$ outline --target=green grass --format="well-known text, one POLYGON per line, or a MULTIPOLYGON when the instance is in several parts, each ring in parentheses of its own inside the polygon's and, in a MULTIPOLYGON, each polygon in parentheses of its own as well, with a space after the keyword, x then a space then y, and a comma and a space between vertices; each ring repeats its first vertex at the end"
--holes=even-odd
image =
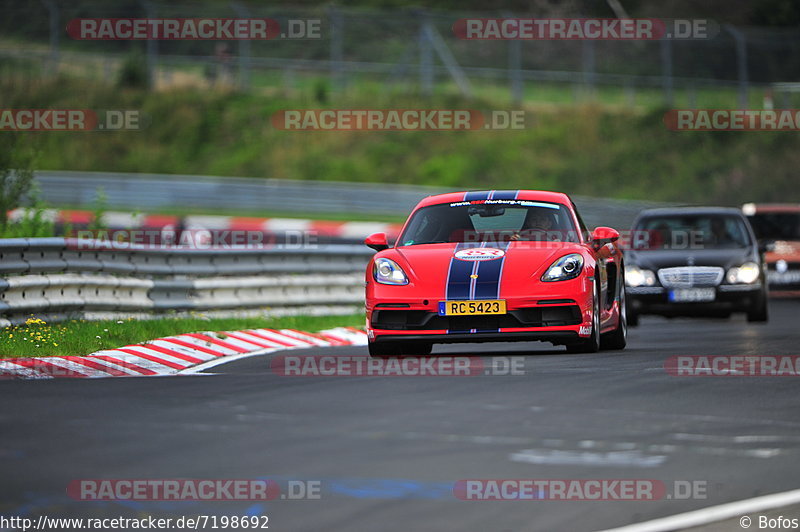
MULTIPOLYGON (((800 166, 800 136, 795 132, 673 132, 663 125, 664 107, 626 104, 617 91, 615 103, 606 103, 603 89, 595 102, 575 104, 569 86, 561 86, 562 104, 539 100, 531 92, 524 103, 529 119, 524 129, 507 131, 391 132, 344 131, 312 132, 282 131, 271 126, 270 118, 276 111, 297 108, 454 108, 487 110, 509 108, 500 91, 465 100, 452 90, 440 89, 430 98, 388 90, 367 82, 337 94, 329 93, 329 102, 320 103, 311 84, 298 89, 244 94, 212 90, 180 89, 158 92, 116 88, 73 79, 19 83, 10 78, 0 80, 0 108, 38 108, 139 109, 152 119, 146 130, 128 132, 51 132, 23 134, 27 142, 39 150, 38 169, 139 172, 284 178, 288 179, 434 185, 451 189, 530 188, 559 190, 578 195, 687 202, 738 204, 744 201, 790 201, 798 198, 796 169, 800 166)), ((734 91, 698 91, 697 104, 702 107, 734 107, 734 91)), ((543 93, 556 90, 542 85, 529 88, 543 93)), ((751 107, 759 108, 758 94, 753 91, 751 107)), ((687 96, 678 92, 676 105, 683 105, 687 96)), ((336 218, 351 219, 350 213, 335 213, 336 218)), ((288 215, 318 217, 305 211, 288 215)), ((636 98, 646 99, 644 90, 636 98)))
POLYGON ((274 318, 247 318, 205 319, 201 317, 152 320, 90 321, 73 321, 56 324, 48 324, 32 320, 30 325, 0 329, 0 357, 28 357, 84 355, 100 350, 147 342, 152 339, 189 332, 238 330, 252 328, 291 328, 313 332, 339 326, 364 327, 364 314, 336 316, 294 316, 274 318))

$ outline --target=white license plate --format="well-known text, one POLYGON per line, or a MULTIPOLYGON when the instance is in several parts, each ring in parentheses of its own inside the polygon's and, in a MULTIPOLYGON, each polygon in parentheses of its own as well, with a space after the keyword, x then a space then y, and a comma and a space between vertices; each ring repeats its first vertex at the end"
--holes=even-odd
POLYGON ((768 274, 768 282, 775 284, 791 284, 800 282, 800 272, 794 271, 786 272, 782 272, 769 271, 768 274))
POLYGON ((676 289, 669 292, 669 301, 674 302, 711 302, 715 300, 716 296, 716 290, 713 288, 696 288, 692 289, 676 289))

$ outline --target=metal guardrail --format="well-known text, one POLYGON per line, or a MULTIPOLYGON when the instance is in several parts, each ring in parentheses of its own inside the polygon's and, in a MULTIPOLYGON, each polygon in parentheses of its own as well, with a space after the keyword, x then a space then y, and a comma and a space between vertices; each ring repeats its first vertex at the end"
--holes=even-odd
MULTIPOLYGON (((313 305, 354 305, 363 302, 363 270, 372 251, 361 245, 334 244, 311 246, 197 248, 148 246, 61 238, 19 239, 0 240, 0 327, 22 322, 33 314, 50 316, 51 322, 103 311, 159 313, 169 311, 242 309, 269 307, 283 308, 313 305)), ((38 172, 37 179, 48 203, 77 206, 91 203, 99 187, 104 190, 110 207, 134 208, 145 203, 151 207, 183 205, 231 209, 300 210, 304 212, 350 212, 406 215, 422 197, 444 191, 433 187, 375 184, 295 181, 271 179, 63 172, 38 172)), ((607 225, 626 230, 640 209, 666 204, 574 197, 588 226, 607 225)))
POLYGON ((53 321, 82 317, 84 312, 112 311, 121 312, 152 312, 257 308, 278 308, 317 305, 354 305, 363 302, 363 274, 368 258, 373 252, 364 246, 340 245, 305 247, 187 249, 172 247, 154 248, 130 245, 112 246, 107 242, 57 238, 0 240, 0 326, 21 323, 32 315, 49 317, 53 321))
MULTIPOLYGON (((346 212, 364 214, 405 216, 424 197, 453 190, 427 186, 332 182, 232 177, 51 171, 38 171, 36 176, 44 201, 52 205, 85 206, 93 203, 99 187, 104 191, 109 208, 135 210, 146 204, 149 209, 156 210, 179 206, 189 206, 213 211, 221 209, 231 210, 318 213, 346 212)), ((620 229, 628 229, 640 209, 668 205, 656 202, 619 200, 574 196, 574 200, 588 226, 608 225, 620 229)), ((472 189, 483 188, 479 182, 472 189)), ((529 188, 536 188, 535 182, 529 188)))

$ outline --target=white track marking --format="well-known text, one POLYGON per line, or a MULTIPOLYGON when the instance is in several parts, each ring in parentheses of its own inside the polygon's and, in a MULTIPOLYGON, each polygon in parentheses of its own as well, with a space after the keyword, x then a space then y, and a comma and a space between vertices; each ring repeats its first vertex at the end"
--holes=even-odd
POLYGON ((526 449, 509 455, 510 460, 516 462, 539 464, 600 466, 656 467, 665 462, 667 457, 663 455, 645 455, 638 451, 620 451, 600 452, 578 451, 564 451, 549 449, 526 449))
POLYGON ((663 532, 686 529, 733 518, 741 517, 746 514, 772 509, 799 503, 800 499, 800 489, 793 490, 714 506, 644 522, 606 530, 600 532, 663 532))

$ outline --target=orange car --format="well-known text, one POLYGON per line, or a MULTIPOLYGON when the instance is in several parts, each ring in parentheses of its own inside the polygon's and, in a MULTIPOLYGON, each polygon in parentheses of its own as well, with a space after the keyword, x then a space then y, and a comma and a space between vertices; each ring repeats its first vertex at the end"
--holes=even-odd
POLYGON ((768 276, 768 282, 771 290, 800 290, 800 204, 760 204, 748 203, 743 206, 742 211, 748 218, 760 243, 766 250, 766 257, 768 276))

